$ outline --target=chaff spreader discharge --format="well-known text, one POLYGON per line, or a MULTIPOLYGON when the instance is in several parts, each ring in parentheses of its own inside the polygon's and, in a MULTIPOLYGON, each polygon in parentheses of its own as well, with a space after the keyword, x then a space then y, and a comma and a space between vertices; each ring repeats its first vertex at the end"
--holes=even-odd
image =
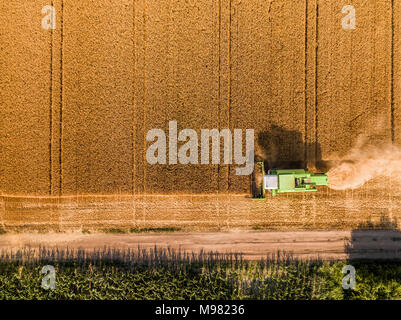
POLYGON ((259 172, 263 178, 258 183, 255 181, 256 192, 254 192, 253 199, 257 200, 266 198, 266 190, 274 196, 280 193, 301 192, 317 191, 316 186, 329 186, 328 175, 325 173, 312 173, 307 171, 307 169, 272 169, 268 170, 266 175, 263 162, 257 162, 255 168, 258 167, 255 171, 255 175, 259 172))

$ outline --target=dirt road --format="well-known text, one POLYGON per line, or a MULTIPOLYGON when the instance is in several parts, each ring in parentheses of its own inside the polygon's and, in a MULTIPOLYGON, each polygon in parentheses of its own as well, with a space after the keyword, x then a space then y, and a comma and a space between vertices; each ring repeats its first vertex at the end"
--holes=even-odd
POLYGON ((10 234, 0 236, 0 249, 14 249, 23 247, 28 245, 33 248, 40 246, 64 248, 84 248, 88 250, 107 247, 118 248, 151 248, 155 246, 162 248, 170 247, 198 253, 202 249, 207 252, 216 251, 223 253, 243 253, 245 259, 257 259, 279 251, 291 252, 295 257, 303 259, 313 258, 330 259, 364 258, 379 259, 401 259, 401 232, 381 230, 373 231, 359 231, 289 232, 236 232, 202 233, 140 234, 93 234, 83 235, 78 233, 26 234, 10 234))

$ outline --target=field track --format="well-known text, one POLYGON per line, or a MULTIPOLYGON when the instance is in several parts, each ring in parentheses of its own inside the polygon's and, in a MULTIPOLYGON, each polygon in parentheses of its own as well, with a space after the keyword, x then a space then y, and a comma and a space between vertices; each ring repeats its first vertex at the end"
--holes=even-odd
POLYGON ((128 195, 112 196, 31 197, 0 196, 0 223, 6 231, 24 232, 39 231, 106 231, 112 227, 127 232, 131 229, 139 230, 145 228, 168 228, 179 231, 217 231, 240 230, 279 230, 283 231, 308 230, 354 230, 362 228, 397 229, 401 220, 401 195, 386 194, 385 190, 380 190, 380 178, 378 184, 369 183, 370 187, 359 190, 334 191, 324 188, 313 194, 282 195, 262 201, 253 201, 248 194, 226 195, 222 194, 208 195, 145 195, 133 197, 128 195))

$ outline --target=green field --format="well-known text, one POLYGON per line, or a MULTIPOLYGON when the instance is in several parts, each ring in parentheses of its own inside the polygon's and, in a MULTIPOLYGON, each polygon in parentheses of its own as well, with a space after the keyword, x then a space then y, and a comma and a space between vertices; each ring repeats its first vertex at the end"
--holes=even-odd
POLYGON ((39 250, 27 249, 13 253, 4 251, 0 253, 0 299, 270 299, 274 300, 353 299, 401 299, 401 262, 387 262, 301 261, 293 259, 290 255, 278 254, 259 261, 244 261, 240 255, 211 253, 191 254, 178 251, 161 249, 145 250, 123 250, 105 249, 97 251, 44 249, 39 250), (44 290, 41 285, 42 279, 41 268, 46 265, 53 265, 56 271, 56 290, 44 290), (343 276, 342 269, 345 264, 352 264, 356 270, 356 290, 344 290, 341 285, 343 276))

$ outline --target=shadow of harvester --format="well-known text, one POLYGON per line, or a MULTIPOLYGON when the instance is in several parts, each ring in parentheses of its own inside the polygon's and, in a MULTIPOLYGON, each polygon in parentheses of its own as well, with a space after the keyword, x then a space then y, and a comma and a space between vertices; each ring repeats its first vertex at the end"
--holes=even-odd
POLYGON ((288 130, 282 127, 275 125, 271 125, 270 130, 261 132, 258 136, 257 144, 260 149, 256 152, 257 154, 255 158, 256 161, 264 161, 266 169, 274 168, 287 169, 305 168, 309 165, 313 165, 320 171, 324 171, 328 168, 326 164, 322 159, 321 145, 317 142, 309 143, 305 142, 305 137, 301 132, 294 130, 288 130))
MULTIPOLYGON (((304 135, 300 132, 295 130, 288 130, 282 127, 273 124, 268 131, 263 131, 258 135, 255 153, 255 162, 264 162, 264 166, 266 171, 270 169, 311 169, 314 171, 327 172, 328 164, 322 160, 322 154, 319 142, 310 143, 306 143, 304 135)), ((250 186, 253 197, 259 197, 261 192, 261 185, 263 181, 260 169, 256 167, 254 172, 250 179, 250 186)))
POLYGON ((349 257, 349 260, 386 260, 401 261, 401 232, 398 228, 398 223, 397 219, 389 219, 387 216, 383 215, 378 222, 374 223, 371 221, 362 224, 356 229, 351 232, 351 238, 345 246, 345 250, 349 257))

